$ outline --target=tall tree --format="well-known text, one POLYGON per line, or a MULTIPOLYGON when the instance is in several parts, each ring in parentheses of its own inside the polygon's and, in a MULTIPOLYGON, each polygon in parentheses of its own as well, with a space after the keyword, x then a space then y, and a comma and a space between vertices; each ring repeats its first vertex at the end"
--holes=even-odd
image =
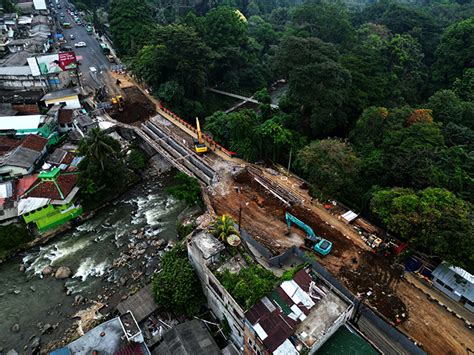
POLYGON ((205 300, 201 288, 199 280, 195 272, 188 259, 186 248, 181 244, 177 244, 175 247, 164 255, 161 261, 161 271, 153 276, 152 283, 152 291, 156 302, 163 310, 171 312, 178 315, 185 315, 189 317, 196 316, 205 300))
POLYGON ((303 123, 302 128, 310 128, 314 137, 324 137, 345 126, 346 118, 342 110, 342 106, 347 94, 347 88, 351 81, 350 73, 339 64, 339 55, 334 45, 324 42, 317 38, 302 38, 290 36, 283 40, 275 59, 277 68, 281 74, 289 79, 289 97, 302 106, 302 112, 310 125, 303 123))
POLYGON ((114 42, 115 47, 121 55, 134 55, 150 38, 152 23, 152 10, 147 0, 111 0, 109 11, 110 32, 114 42))
POLYGON ((355 154, 348 143, 338 139, 327 139, 319 141, 315 141, 308 145, 298 152, 297 157, 297 163, 300 167, 317 193, 325 197, 343 197, 352 192, 354 187, 353 183, 360 166, 360 160, 355 154))
POLYGON ((427 253, 436 255, 457 266, 464 267, 470 272, 474 272, 474 253, 472 247, 474 243, 473 214, 472 206, 460 199, 456 198, 454 194, 446 190, 438 188, 429 188, 416 192, 411 189, 394 189, 375 192, 371 202, 371 209, 375 216, 392 232, 409 241, 427 253))
POLYGON ((434 76, 441 84, 446 86, 452 84, 456 78, 461 78, 465 68, 470 68, 474 67, 474 17, 452 25, 445 31, 436 52, 437 59, 434 76))

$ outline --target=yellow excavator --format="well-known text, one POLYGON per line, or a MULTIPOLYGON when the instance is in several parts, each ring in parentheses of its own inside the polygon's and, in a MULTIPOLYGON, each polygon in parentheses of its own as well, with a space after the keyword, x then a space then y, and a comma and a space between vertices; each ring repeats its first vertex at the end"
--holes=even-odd
POLYGON ((207 152, 208 150, 207 146, 205 145, 204 140, 202 137, 202 135, 200 127, 199 119, 196 117, 197 137, 197 141, 195 138, 194 142, 194 146, 196 153, 201 154, 203 154, 207 152))
POLYGON ((111 104, 115 107, 119 109, 119 111, 123 111, 124 99, 121 95, 116 95, 118 96, 112 97, 111 102, 111 104))

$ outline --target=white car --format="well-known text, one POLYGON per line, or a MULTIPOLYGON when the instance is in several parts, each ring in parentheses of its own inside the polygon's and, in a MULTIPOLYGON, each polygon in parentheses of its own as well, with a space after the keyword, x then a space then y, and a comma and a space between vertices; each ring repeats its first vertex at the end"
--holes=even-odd
POLYGON ((84 42, 77 42, 79 43, 75 43, 75 46, 76 48, 81 47, 87 47, 87 44, 84 42))

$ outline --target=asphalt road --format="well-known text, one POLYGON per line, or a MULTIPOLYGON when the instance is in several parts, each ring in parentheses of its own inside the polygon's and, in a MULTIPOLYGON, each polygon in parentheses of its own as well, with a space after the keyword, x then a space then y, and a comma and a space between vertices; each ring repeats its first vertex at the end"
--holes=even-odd
POLYGON ((67 41, 67 45, 71 46, 75 52, 77 57, 78 56, 82 57, 79 69, 82 74, 81 79, 83 86, 88 86, 96 89, 102 86, 101 79, 101 73, 110 68, 111 64, 107 59, 103 53, 99 43, 94 34, 88 34, 85 26, 77 25, 67 11, 67 1, 63 0, 61 2, 62 8, 57 11, 57 17, 60 21, 60 23, 65 22, 60 20, 60 13, 65 14, 65 21, 70 22, 73 28, 67 29, 63 29, 63 35, 67 41), (75 49, 74 44, 80 42, 85 42, 88 47, 76 48, 75 49), (71 34, 75 36, 74 40, 69 39, 71 34), (96 72, 91 71, 91 67, 95 68, 96 72))

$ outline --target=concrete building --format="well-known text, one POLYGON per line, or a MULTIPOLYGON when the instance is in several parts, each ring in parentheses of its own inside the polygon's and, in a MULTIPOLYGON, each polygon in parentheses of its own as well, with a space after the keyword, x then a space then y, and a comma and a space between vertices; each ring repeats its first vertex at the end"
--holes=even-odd
POLYGON ((432 272, 433 280, 433 285, 454 300, 464 305, 464 307, 474 313, 474 276, 460 267, 449 266, 448 264, 443 262, 432 272))
POLYGON ((58 119, 53 115, 25 115, 23 116, 6 116, 0 117, 0 135, 17 136, 23 136, 31 134, 36 134, 48 139, 57 129, 58 119))
POLYGON ((36 166, 39 164, 46 153, 48 140, 37 135, 30 134, 19 143, 19 145, 9 151, 5 152, 0 158, 0 180, 6 180, 31 174, 36 166))
POLYGON ((107 321, 99 325, 66 346, 50 353, 50 355, 88 355, 96 353, 101 354, 115 354, 119 355, 134 354, 138 354, 149 355, 150 353, 143 339, 142 333, 135 320, 132 313, 129 312, 125 314, 107 321))
MULTIPOLYGON (((209 307, 216 318, 222 321, 226 319, 230 326, 231 332, 230 336, 237 348, 243 350, 244 342, 244 311, 239 305, 220 283, 213 273, 222 265, 220 254, 225 250, 224 244, 219 241, 210 233, 204 231, 195 235, 188 240, 187 248, 190 261, 195 269, 201 281, 204 293, 207 299, 209 307)), ((237 266, 237 263, 232 266, 237 266)))
POLYGON ((350 319, 354 308, 352 302, 335 289, 325 279, 308 269, 297 271, 292 280, 282 282, 271 294, 263 298, 245 313, 245 346, 244 354, 279 354, 283 355, 296 354, 303 352, 312 354, 316 352, 336 331, 350 319))
POLYGON ((46 106, 50 107, 57 104, 62 105, 64 109, 78 109, 82 107, 80 99, 83 95, 83 91, 79 86, 74 88, 70 88, 51 92, 45 95, 42 99, 46 106))
POLYGON ((30 91, 26 90, 17 91, 7 90, 0 90, 0 102, 4 105, 8 105, 11 109, 11 110, 24 115, 33 114, 39 114, 40 112, 39 103, 44 94, 43 91, 34 90, 30 91))
MULTIPOLYGON (((42 77, 33 75, 29 66, 7 66, 3 67, 0 67, 0 89, 5 90, 47 90, 48 87, 46 81, 42 77)), ((27 57, 31 55, 28 53, 27 57)))
POLYGON ((164 334, 163 340, 152 352, 153 355, 171 354, 188 355, 195 355, 199 354, 212 355, 218 355, 222 354, 214 339, 212 338, 207 329, 201 321, 195 319, 175 326, 164 334))
POLYGON ((223 286, 215 275, 226 270, 234 274, 249 266, 246 258, 239 254, 231 256, 223 244, 208 232, 202 231, 188 239, 188 256, 199 277, 211 311, 217 319, 228 322, 231 332, 230 336, 236 347, 246 354, 297 354, 301 351, 315 352, 338 328, 349 320, 354 308, 353 303, 321 276, 310 270, 301 270, 295 275, 293 280, 283 282, 270 294, 259 301, 249 309, 243 309, 223 286))

